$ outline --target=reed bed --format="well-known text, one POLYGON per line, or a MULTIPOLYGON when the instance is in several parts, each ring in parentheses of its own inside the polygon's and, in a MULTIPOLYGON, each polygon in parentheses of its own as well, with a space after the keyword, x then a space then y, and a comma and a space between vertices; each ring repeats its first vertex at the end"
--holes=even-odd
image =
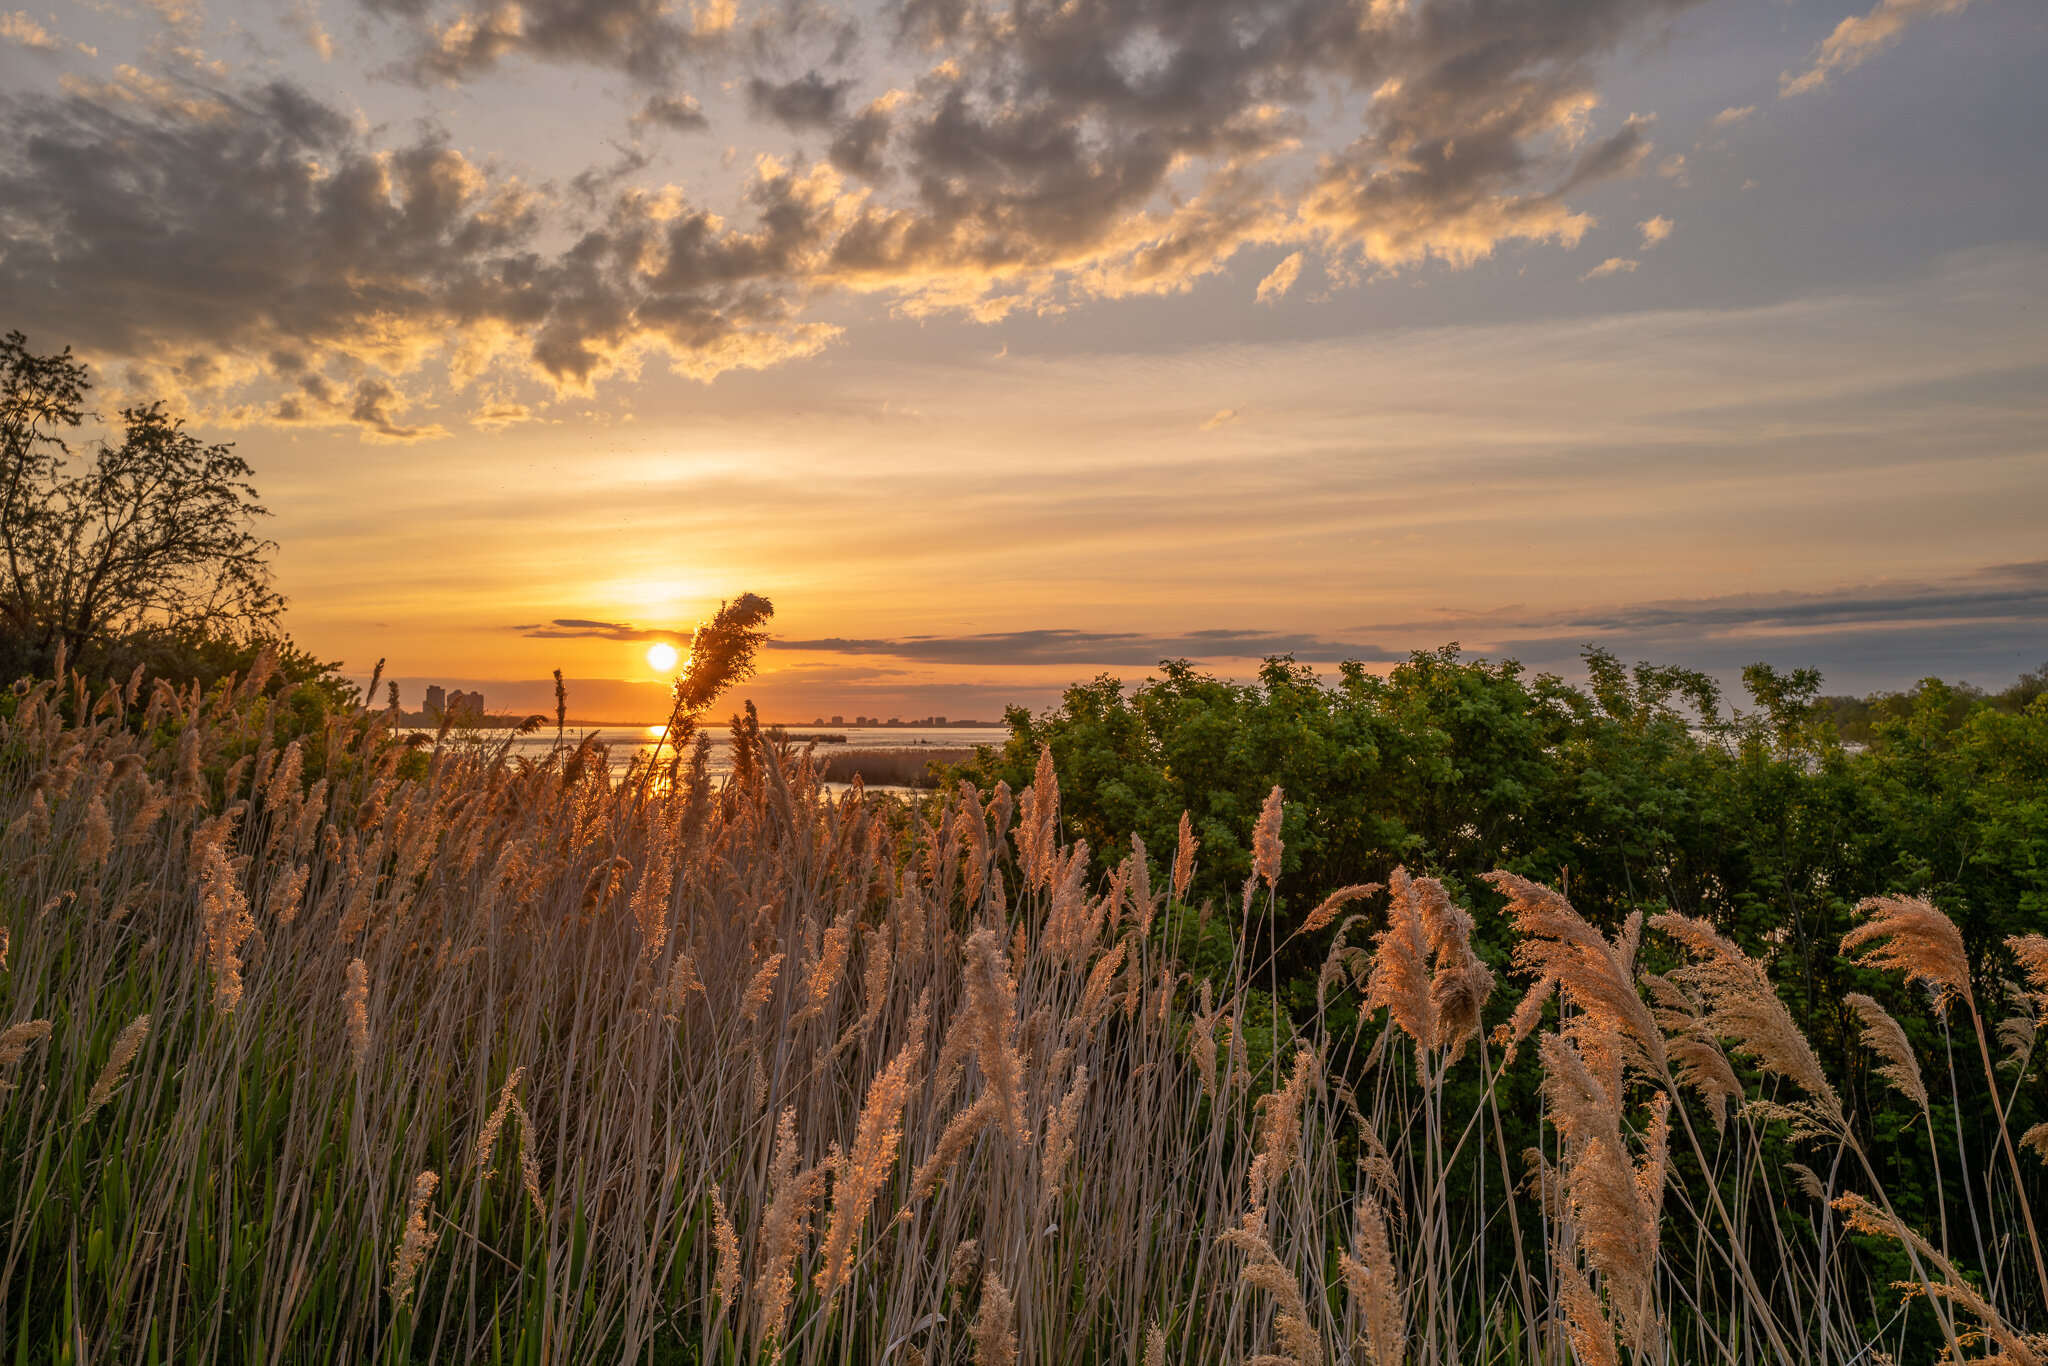
MULTIPOLYGON (((1665 915, 1603 935, 1552 889, 1502 873, 1495 881, 1519 935, 1513 963, 1487 964, 1472 949, 1472 914, 1424 876, 1334 891, 1301 929, 1325 958, 1316 1013, 1288 1019, 1255 930, 1271 910, 1281 859, 1277 789, 1253 836, 1259 869, 1231 908, 1183 903, 1200 848, 1132 852, 1103 879, 1062 833, 1050 760, 1026 791, 958 789, 912 804, 854 791, 829 796, 810 753, 769 741, 714 789, 701 743, 675 763, 614 775, 593 743, 521 761, 497 738, 400 744, 383 714, 340 715, 289 742, 260 672, 207 693, 65 681, 17 685, 0 733, 5 948, 0 983, 1 1352, 18 1362, 382 1362, 1339 1363, 1889 1362, 1906 1348, 2038 1366, 2048 1288, 2029 1201, 2048 1133, 2018 1131, 1966 1173, 1992 1226, 1916 1228, 1897 1216, 1833 1086, 1755 961, 1706 923, 1665 915), (1512 1151, 1504 1077, 1541 1073, 1538 1142, 1512 1151), (1238 927, 1234 958, 1189 968, 1194 937, 1220 918, 1238 927), (1646 935, 1668 971, 1645 972, 1646 935)), ((2015 941, 2019 978, 1991 1001, 1932 905, 1881 901, 1844 951, 1928 984, 2006 1107, 2037 1078, 2035 1025, 2048 1000, 2048 939, 2015 941)), ((1937 1132, 1928 1094, 1943 1086, 1874 999, 1856 1005, 1884 1074, 1937 1132)))

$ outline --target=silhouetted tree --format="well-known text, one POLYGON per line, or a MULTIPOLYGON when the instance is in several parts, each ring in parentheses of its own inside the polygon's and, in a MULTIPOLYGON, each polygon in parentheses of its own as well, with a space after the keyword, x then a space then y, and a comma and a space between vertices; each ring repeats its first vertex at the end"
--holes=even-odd
POLYGON ((18 331, 0 339, 0 553, 5 555, 5 584, 0 586, 0 643, 13 670, 44 667, 61 646, 74 661, 91 646, 150 634, 183 638, 240 637, 273 624, 284 603, 270 584, 269 556, 276 546, 253 532, 254 519, 267 514, 247 480, 253 469, 226 444, 203 444, 156 403, 121 410, 121 439, 94 441, 88 458, 74 452, 63 434, 86 421, 87 368, 69 352, 36 355, 18 331))

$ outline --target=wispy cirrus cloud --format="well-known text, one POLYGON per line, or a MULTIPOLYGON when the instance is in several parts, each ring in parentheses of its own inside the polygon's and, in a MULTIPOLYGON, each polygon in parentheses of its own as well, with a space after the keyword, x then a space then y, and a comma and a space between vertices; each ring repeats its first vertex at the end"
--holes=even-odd
POLYGON ((674 641, 688 638, 688 632, 638 627, 631 623, 572 618, 559 618, 543 623, 516 625, 506 628, 529 639, 590 639, 628 642, 649 641, 674 641))
POLYGON ((1832 77, 1855 69, 1897 40, 1907 27, 1926 18, 1962 11, 1970 0, 1881 0, 1869 13, 1843 18, 1820 45, 1810 68, 1796 76, 1788 72, 1781 77, 1780 97, 1808 93, 1825 85, 1832 77))

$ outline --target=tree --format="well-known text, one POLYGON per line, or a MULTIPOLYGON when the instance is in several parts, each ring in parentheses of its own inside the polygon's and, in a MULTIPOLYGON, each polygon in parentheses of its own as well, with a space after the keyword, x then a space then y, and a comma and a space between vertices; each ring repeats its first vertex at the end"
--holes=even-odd
POLYGON ((6 579, 0 587, 0 640, 15 667, 42 668, 60 648, 74 660, 89 648, 145 634, 241 638, 275 623, 284 601, 270 586, 269 554, 277 547, 253 532, 254 520, 267 514, 248 481, 253 469, 227 444, 203 444, 156 403, 122 409, 120 441, 96 440, 85 469, 73 471, 77 457, 62 434, 92 416, 82 406, 90 386, 85 365, 64 352, 37 356, 20 332, 0 338, 0 547, 6 579))

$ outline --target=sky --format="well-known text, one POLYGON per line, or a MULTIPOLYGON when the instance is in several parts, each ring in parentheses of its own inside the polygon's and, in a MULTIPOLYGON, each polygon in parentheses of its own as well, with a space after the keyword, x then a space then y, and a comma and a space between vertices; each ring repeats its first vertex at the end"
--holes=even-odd
POLYGON ((747 690, 767 715, 993 716, 1104 672, 1139 679, 1167 657, 1246 677, 1268 653, 1380 668, 1445 643, 1571 675, 1583 646, 1733 675, 1752 660, 1823 669, 1830 692, 1898 688, 1930 673, 1995 687, 2048 660, 2048 28, 2039 0, 144 0, 0 11, 0 326, 91 362, 101 410, 156 397, 254 464, 292 637, 361 677, 381 658, 412 706, 427 681, 482 689, 493 709, 539 707, 558 667, 583 715, 658 716, 663 683, 645 656, 742 591, 774 600, 776 640, 747 690))

